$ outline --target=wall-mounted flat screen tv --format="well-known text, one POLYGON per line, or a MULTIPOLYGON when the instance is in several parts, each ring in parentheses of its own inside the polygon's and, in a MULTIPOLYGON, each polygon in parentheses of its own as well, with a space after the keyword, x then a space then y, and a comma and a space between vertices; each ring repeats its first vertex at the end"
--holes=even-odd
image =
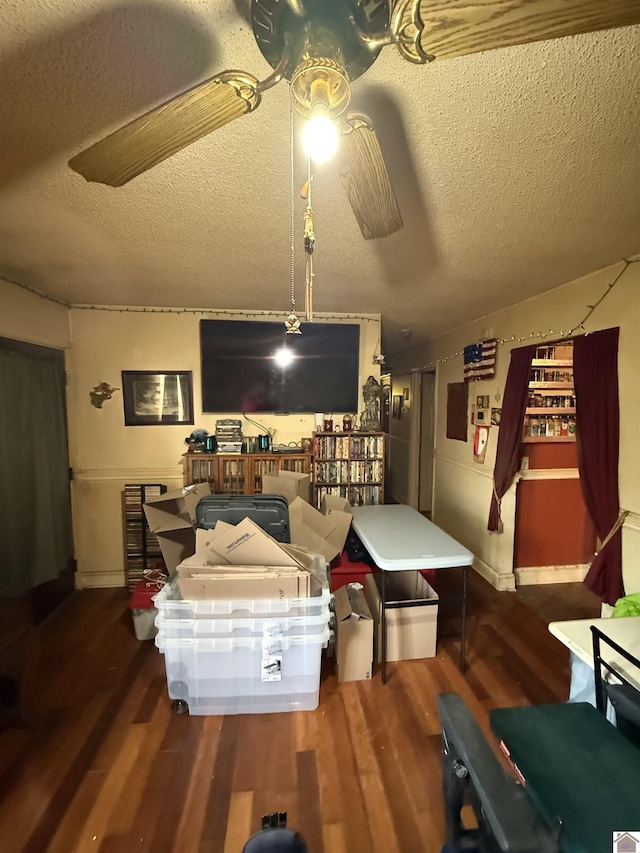
POLYGON ((359 360, 360 328, 358 324, 340 323, 302 323, 300 335, 286 334, 283 322, 202 319, 200 324, 202 403, 204 412, 285 412, 289 413, 334 412, 357 412, 359 395, 359 360))

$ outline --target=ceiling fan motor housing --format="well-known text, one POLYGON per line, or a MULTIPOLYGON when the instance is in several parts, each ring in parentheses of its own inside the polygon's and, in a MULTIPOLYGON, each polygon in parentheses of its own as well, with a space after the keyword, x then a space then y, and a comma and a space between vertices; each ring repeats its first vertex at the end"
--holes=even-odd
POLYGON ((304 46, 291 81, 291 94, 296 110, 305 117, 309 117, 314 108, 320 106, 324 107, 330 119, 336 118, 348 107, 351 94, 349 78, 344 63, 339 45, 335 42, 331 43, 331 34, 327 32, 321 43, 313 34, 304 46))
POLYGON ((338 116, 347 108, 350 98, 350 82, 364 73, 376 59, 381 49, 377 39, 389 29, 389 0, 377 0, 364 4, 357 0, 305 0, 299 3, 291 3, 287 0, 253 0, 251 10, 253 32, 257 43, 266 60, 275 68, 287 52, 291 58, 283 75, 291 82, 292 97, 296 111, 308 118, 314 105, 323 105, 332 119, 338 116))

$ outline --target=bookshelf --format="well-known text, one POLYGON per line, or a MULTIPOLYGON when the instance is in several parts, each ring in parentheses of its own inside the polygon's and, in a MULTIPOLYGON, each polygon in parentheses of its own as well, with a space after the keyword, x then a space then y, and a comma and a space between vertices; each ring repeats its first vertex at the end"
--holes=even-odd
POLYGON ((384 474, 385 434, 381 432, 349 432, 339 433, 317 432, 313 437, 312 501, 315 506, 319 508, 325 495, 332 495, 345 498, 353 506, 380 504, 384 503, 384 474))
POLYGON ((132 591, 139 582, 144 579, 144 571, 154 569, 166 570, 164 562, 157 538, 149 529, 143 508, 144 503, 165 493, 168 488, 162 484, 125 484, 123 495, 123 506, 125 557, 125 579, 128 590, 132 591))
POLYGON ((312 453, 302 452, 296 453, 277 453, 253 454, 233 453, 229 454, 215 453, 189 452, 183 455, 184 471, 184 484, 189 485, 194 483, 209 482, 213 493, 240 494, 259 494, 262 490, 262 475, 267 474, 274 474, 279 470, 284 470, 307 474, 311 473, 312 453))

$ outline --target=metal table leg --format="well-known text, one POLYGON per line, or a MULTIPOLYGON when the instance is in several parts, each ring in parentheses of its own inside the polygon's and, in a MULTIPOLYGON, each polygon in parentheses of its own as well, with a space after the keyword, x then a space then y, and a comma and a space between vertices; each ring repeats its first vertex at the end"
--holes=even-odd
POLYGON ((463 566, 463 581, 461 625, 461 645, 460 668, 461 673, 465 673, 466 664, 465 655, 466 633, 466 607, 467 585, 468 566, 463 566))
POLYGON ((382 571, 381 622, 381 633, 382 655, 381 678, 383 684, 386 684, 386 657, 387 653, 386 642, 386 571, 382 571))

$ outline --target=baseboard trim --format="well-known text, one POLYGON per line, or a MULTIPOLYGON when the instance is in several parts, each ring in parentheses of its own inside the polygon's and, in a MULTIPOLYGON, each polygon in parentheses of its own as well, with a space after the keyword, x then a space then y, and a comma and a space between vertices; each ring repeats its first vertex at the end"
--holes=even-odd
POLYGON ((473 568, 498 591, 515 591, 516 587, 515 579, 513 573, 505 574, 498 573, 493 567, 476 557, 474 557, 473 568))
POLYGON ((107 588, 125 587, 125 582, 124 571, 118 572, 110 572, 76 573, 76 589, 107 588))
POLYGON ((516 586, 557 583, 578 582, 583 581, 589 568, 588 564, 576 564, 574 565, 564 565, 529 567, 517 568, 514 570, 516 586))

